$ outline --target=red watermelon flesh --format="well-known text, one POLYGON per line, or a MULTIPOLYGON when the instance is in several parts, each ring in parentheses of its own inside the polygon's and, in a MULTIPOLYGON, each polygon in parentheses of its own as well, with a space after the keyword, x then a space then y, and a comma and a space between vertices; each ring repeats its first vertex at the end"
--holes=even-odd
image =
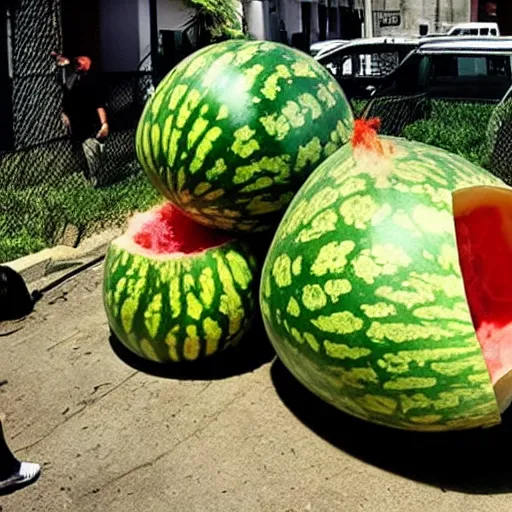
POLYGON ((230 241, 230 237, 196 223, 188 217, 179 209, 168 202, 147 212, 137 214, 131 219, 127 234, 135 244, 153 255, 187 254, 191 255, 200 253, 211 248, 220 246, 230 241))
POLYGON ((460 265, 465 285, 467 300, 478 339, 481 345, 494 388, 502 411, 512 402, 512 190, 489 187, 476 187, 459 191, 454 194, 454 213, 460 265))

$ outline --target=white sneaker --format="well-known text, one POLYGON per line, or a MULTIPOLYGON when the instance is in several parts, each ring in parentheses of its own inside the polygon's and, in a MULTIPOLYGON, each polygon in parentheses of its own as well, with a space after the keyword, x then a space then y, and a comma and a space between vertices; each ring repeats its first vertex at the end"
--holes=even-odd
POLYGON ((27 462, 21 462, 19 470, 9 478, 5 480, 0 481, 0 491, 4 491, 20 487, 23 487, 32 483, 40 476, 41 468, 39 464, 27 462))

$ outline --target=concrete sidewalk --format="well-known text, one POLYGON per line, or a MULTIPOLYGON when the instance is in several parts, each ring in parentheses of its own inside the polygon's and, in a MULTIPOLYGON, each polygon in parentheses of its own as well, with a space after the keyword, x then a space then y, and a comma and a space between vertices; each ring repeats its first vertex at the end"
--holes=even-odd
POLYGON ((417 435, 375 427, 340 414, 307 393, 274 358, 263 333, 256 328, 246 345, 247 349, 196 368, 193 373, 186 369, 143 364, 110 341, 101 298, 101 266, 97 265, 49 292, 38 305, 35 313, 25 323, 2 327, 2 331, 22 329, 1 338, 0 383, 0 406, 7 414, 6 430, 19 457, 44 464, 42 477, 36 485, 0 499, 1 512, 45 511, 154 512, 349 512, 353 511, 392 512, 510 512, 512 508, 511 422, 493 430, 445 435, 417 435))

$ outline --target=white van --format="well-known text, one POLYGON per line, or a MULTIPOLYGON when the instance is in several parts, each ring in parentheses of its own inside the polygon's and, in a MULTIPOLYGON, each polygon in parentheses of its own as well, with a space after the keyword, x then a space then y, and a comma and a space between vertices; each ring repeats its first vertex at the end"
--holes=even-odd
POLYGON ((446 35, 453 36, 500 36, 500 31, 497 23, 469 22, 471 23, 463 23, 457 24, 451 27, 448 31, 446 35))

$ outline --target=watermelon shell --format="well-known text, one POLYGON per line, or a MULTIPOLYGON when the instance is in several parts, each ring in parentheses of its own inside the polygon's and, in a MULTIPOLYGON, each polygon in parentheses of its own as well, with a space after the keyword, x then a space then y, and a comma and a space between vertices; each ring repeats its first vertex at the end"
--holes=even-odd
MULTIPOLYGON (((238 343, 251 324, 255 313, 257 264, 252 252, 245 243, 235 240, 220 239, 218 244, 191 252, 156 253, 137 245, 133 240, 138 238, 129 229, 127 233, 112 242, 109 247, 104 264, 103 295, 105 309, 111 329, 119 340, 134 353, 151 361, 164 362, 194 361, 214 354, 238 343)), ((204 241, 206 236, 214 240, 216 236, 196 229, 193 222, 178 216, 184 234, 190 239, 194 236, 204 241)))
POLYGON ((364 149, 364 140, 359 152, 348 145, 332 156, 317 169, 297 194, 283 218, 270 248, 263 270, 260 301, 267 331, 280 359, 296 378, 318 396, 341 410, 365 420, 400 429, 434 431, 490 426, 500 422, 500 412, 487 368, 471 317, 458 258, 452 195, 454 191, 475 186, 506 187, 499 179, 459 157, 429 146, 400 139, 380 137, 383 156, 364 149))
POLYGON ((315 167, 349 140, 353 127, 352 111, 341 88, 327 70, 306 54, 279 43, 256 41, 230 40, 204 48, 183 61, 166 76, 148 102, 139 123, 136 138, 136 149, 139 161, 153 184, 164 196, 198 222, 208 226, 235 232, 259 231, 276 226, 292 197, 315 167))

